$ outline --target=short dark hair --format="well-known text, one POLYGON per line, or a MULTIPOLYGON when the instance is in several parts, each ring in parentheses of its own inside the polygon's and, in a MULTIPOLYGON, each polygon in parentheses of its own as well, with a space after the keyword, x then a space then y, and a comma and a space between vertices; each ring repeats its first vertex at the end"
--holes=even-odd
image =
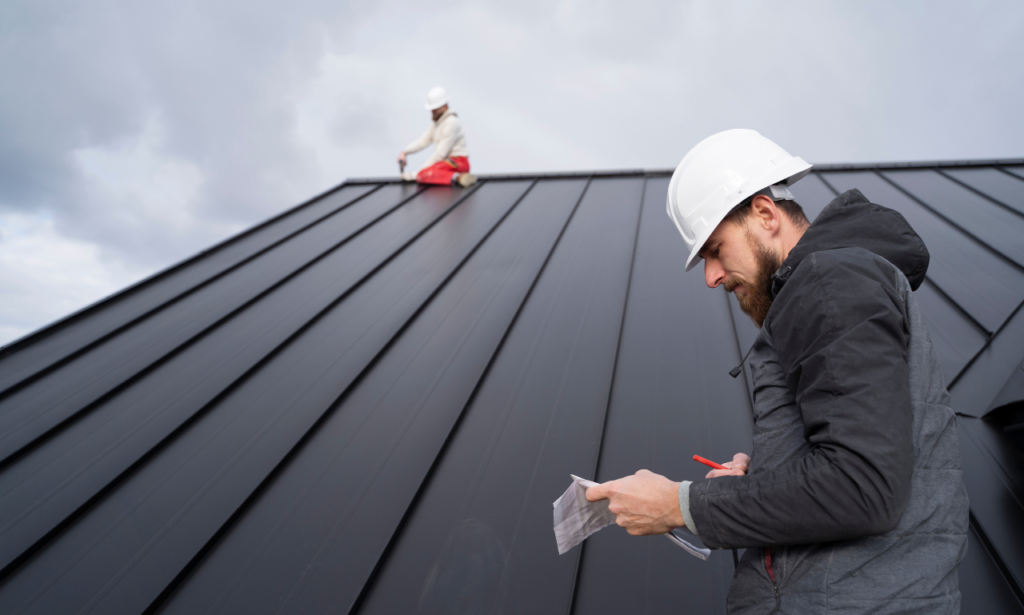
MULTIPOLYGON (((810 223, 805 213, 800 205, 795 200, 776 200, 774 204, 789 218, 791 222, 798 226, 809 226, 810 223)), ((723 221, 730 221, 736 223, 742 222, 750 215, 752 202, 754 197, 752 196, 735 208, 725 217, 723 221)))

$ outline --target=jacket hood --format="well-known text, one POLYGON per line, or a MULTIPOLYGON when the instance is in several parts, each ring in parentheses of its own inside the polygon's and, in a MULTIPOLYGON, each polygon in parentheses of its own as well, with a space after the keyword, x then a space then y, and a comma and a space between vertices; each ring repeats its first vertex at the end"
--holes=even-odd
POLYGON ((853 247, 865 249, 885 259, 901 270, 908 280, 913 290, 917 289, 924 280, 930 257, 926 246, 902 215, 894 210, 869 202, 858 190, 854 189, 843 193, 830 202, 809 227, 773 277, 772 294, 776 296, 791 274, 808 255, 820 251, 853 247))

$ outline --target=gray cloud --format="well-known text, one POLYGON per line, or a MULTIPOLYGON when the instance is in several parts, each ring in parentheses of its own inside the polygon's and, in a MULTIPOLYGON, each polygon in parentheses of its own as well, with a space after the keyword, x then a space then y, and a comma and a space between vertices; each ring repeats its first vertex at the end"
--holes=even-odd
MULTIPOLYGON (((474 168, 483 172, 673 166, 693 143, 716 131, 733 127, 754 127, 806 159, 819 162, 1021 156, 1024 130, 1018 103, 1024 93, 1019 58, 1024 56, 1024 6, 1016 2, 755 2, 583 1, 499 3, 299 0, 288 3, 186 0, 172 3, 97 0, 89 3, 8 1, 0 7, 0 218, 16 215, 48 220, 23 226, 97 256, 86 265, 123 272, 107 277, 112 285, 168 265, 235 231, 350 177, 394 174, 396 151, 428 125, 422 97, 431 85, 445 84, 467 129, 474 168)), ((9 294, 20 307, 45 302, 51 282, 0 278, 0 304, 9 294)), ((0 318, 39 326, 57 313, 4 314, 0 318)), ((10 253, 5 266, 28 277, 35 266, 10 253)), ((11 249, 11 230, 0 227, 0 250, 11 249)))

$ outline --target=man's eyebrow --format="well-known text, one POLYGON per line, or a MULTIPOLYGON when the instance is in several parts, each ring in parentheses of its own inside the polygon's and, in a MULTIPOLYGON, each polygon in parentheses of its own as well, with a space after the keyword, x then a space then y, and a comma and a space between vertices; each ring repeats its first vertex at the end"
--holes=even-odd
POLYGON ((701 257, 702 258, 704 258, 704 254, 710 249, 711 240, 710 239, 698 250, 697 255, 701 257))

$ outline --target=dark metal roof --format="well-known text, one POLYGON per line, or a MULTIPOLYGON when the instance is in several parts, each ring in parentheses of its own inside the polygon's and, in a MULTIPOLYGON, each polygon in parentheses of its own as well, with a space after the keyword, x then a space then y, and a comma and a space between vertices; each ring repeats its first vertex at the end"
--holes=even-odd
MULTIPOLYGON (((733 559, 723 552, 702 563, 657 538, 634 538, 612 527, 563 557, 554 548, 550 504, 567 486, 569 472, 606 481, 644 467, 679 479, 703 476, 692 454, 724 459, 750 446, 749 383, 727 377, 756 331, 726 292, 706 290, 701 274, 682 275, 683 245, 664 214, 667 170, 489 176, 471 190, 403 185, 390 179, 352 181, 0 350, 0 613, 635 612, 723 612, 733 559)), ((969 552, 960 573, 965 613, 1020 613, 1024 596, 1024 459, 1020 441, 1024 312, 1024 160, 819 166, 793 190, 812 218, 840 191, 857 187, 872 200, 902 211, 933 254, 927 280, 918 292, 956 406, 972 514, 969 552)))

